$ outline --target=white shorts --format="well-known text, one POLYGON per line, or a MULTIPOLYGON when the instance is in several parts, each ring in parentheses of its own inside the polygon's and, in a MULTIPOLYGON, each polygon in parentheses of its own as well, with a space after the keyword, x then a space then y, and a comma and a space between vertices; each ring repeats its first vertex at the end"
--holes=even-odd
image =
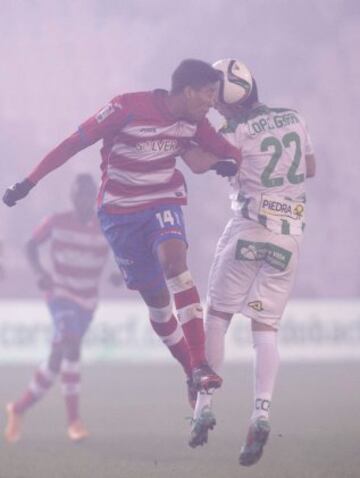
POLYGON ((274 233, 258 223, 241 217, 235 216, 227 225, 217 245, 215 257, 210 271, 207 304, 217 311, 232 313, 241 313, 248 317, 277 329, 292 288, 297 267, 300 247, 302 239, 302 235, 285 235, 274 233))

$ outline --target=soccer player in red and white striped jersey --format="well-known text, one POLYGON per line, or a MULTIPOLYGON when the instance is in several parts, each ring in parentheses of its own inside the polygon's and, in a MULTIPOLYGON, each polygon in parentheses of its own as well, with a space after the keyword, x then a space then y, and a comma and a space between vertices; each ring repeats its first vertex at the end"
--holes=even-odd
POLYGON ((53 322, 54 333, 49 356, 36 371, 29 385, 21 397, 7 405, 8 421, 4 437, 10 442, 17 442, 21 435, 22 418, 27 410, 44 396, 60 372, 61 385, 66 407, 68 422, 68 436, 75 441, 87 437, 87 431, 79 415, 80 365, 80 356, 82 339, 91 322, 98 299, 98 288, 101 275, 108 253, 108 246, 101 232, 94 210, 96 194, 96 186, 92 177, 86 173, 77 176, 72 187, 71 196, 73 204, 73 210, 67 212, 54 214, 48 218, 36 229, 27 245, 27 257, 37 277, 38 286, 45 292, 46 300, 53 322), (51 273, 44 268, 40 259, 39 247, 46 242, 50 244, 50 253, 52 268, 51 273))
POLYGON ((46 175, 83 149, 102 139, 101 157, 102 183, 98 198, 99 216, 102 229, 110 244, 129 288, 138 290, 149 309, 150 319, 154 329, 186 371, 190 390, 221 386, 221 378, 211 370, 206 361, 204 347, 203 315, 198 292, 187 265, 187 244, 181 206, 186 204, 186 189, 184 177, 176 167, 176 158, 181 157, 195 174, 213 169, 222 176, 234 175, 241 161, 241 152, 216 133, 205 116, 214 104, 221 78, 219 72, 203 61, 189 59, 182 62, 173 72, 171 91, 159 90, 125 94, 118 96, 91 118, 83 123, 77 131, 46 156, 24 181, 7 190, 3 199, 7 205, 12 206, 21 199, 46 175), (174 316, 171 296, 173 296, 179 320, 174 316))

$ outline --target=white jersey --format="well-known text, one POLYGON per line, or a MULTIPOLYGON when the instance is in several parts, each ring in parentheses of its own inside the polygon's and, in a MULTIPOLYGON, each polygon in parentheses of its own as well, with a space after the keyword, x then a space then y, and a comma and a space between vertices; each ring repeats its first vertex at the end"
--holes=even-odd
POLYGON ((245 218, 259 222, 270 230, 277 233, 300 235, 305 228, 305 185, 306 170, 305 155, 313 154, 312 144, 303 119, 296 111, 288 109, 272 108, 260 104, 249 112, 229 121, 222 131, 225 138, 235 146, 242 150, 243 160, 239 172, 231 181, 233 190, 231 197, 233 210, 245 218))

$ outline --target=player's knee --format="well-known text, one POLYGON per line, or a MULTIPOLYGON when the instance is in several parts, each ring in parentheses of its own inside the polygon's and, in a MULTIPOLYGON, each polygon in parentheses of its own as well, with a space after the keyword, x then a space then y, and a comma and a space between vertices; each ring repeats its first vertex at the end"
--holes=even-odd
POLYGON ((165 241, 165 243, 159 245, 157 252, 158 254, 158 258, 165 276, 167 278, 171 278, 177 276, 187 270, 186 257, 186 245, 179 241, 174 242, 170 244, 170 240, 168 245, 165 241))
POLYGON ((170 296, 169 291, 167 287, 164 287, 159 290, 154 291, 142 290, 139 291, 143 299, 148 307, 159 308, 157 309, 167 307, 170 303, 170 296))
POLYGON ((251 327, 253 332, 270 332, 277 333, 278 329, 277 328, 274 324, 267 323, 258 321, 253 319, 251 322, 251 327))
POLYGON ((63 353, 64 358, 71 361, 76 361, 80 359, 81 345, 81 338, 79 337, 73 336, 69 336, 64 340, 63 353))
POLYGON ((57 345, 52 347, 48 362, 49 369, 53 372, 57 374, 60 370, 62 360, 63 356, 63 349, 62 344, 55 344, 57 345))
POLYGON ((80 346, 74 347, 76 346, 71 346, 64 351, 64 358, 65 358, 70 361, 78 361, 80 358, 80 346))
POLYGON ((163 271, 166 278, 173 278, 184 272, 187 268, 185 260, 184 262, 181 258, 170 258, 172 259, 168 259, 161 264, 162 266, 163 271))

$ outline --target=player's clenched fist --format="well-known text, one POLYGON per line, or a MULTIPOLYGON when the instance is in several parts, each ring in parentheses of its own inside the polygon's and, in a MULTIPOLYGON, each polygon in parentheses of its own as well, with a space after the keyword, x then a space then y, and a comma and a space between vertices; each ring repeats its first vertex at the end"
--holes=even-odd
POLYGON ((21 182, 15 184, 9 188, 7 188, 3 197, 3 201, 7 206, 11 207, 15 205, 17 201, 25 197, 34 186, 27 178, 21 182))
POLYGON ((217 174, 223 177, 230 177, 234 176, 237 172, 239 168, 239 166, 237 162, 231 159, 224 159, 226 160, 221 160, 214 164, 210 169, 215 170, 217 174))

